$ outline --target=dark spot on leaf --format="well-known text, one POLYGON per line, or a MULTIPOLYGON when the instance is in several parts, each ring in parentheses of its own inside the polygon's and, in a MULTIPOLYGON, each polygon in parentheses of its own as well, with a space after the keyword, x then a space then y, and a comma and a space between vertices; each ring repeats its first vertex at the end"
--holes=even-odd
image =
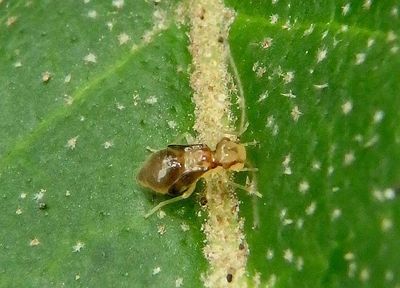
POLYGON ((203 206, 205 206, 208 202, 207 198, 204 196, 203 195, 200 199, 200 204, 203 206))
POLYGON ((228 273, 226 277, 228 283, 231 283, 233 279, 233 275, 230 273, 228 273))

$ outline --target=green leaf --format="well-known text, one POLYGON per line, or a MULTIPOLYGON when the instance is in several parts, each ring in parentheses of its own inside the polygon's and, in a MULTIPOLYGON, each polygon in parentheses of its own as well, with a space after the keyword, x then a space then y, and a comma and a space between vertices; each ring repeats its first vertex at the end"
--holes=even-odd
POLYGON ((163 197, 152 198, 152 193, 139 188, 135 181, 134 175, 147 155, 146 146, 163 147, 184 131, 190 130, 193 125, 191 94, 187 70, 190 60, 185 26, 178 27, 173 17, 176 5, 172 3, 156 5, 149 1, 134 1, 119 9, 107 3, 77 1, 35 1, 30 4, 9 2, 1 5, 0 83, 3 89, 0 93, 0 188, 2 216, 0 222, 0 287, 57 287, 62 286, 81 287, 175 287, 175 280, 201 287, 199 272, 205 270, 205 261, 202 256, 200 224, 193 210, 194 201, 188 201, 175 217, 144 219, 143 215, 163 197), (156 17, 165 17, 165 29, 157 31, 159 22, 156 17), (84 60, 91 53, 97 58, 95 63, 84 60), (126 43, 120 45, 119 40, 125 34, 130 37, 126 43), (41 77, 47 70, 52 77, 46 82, 41 77), (5 23, 15 16, 17 21, 9 26, 5 23), (154 16, 154 11, 164 11, 154 16))
POLYGON ((400 239, 398 187, 400 180, 400 118, 398 112, 400 105, 400 73, 399 40, 400 25, 396 1, 374 2, 368 10, 361 1, 351 2, 348 14, 342 15, 345 2, 297 3, 290 1, 278 1, 275 5, 268 1, 228 1, 239 12, 231 31, 231 49, 237 64, 247 102, 247 109, 250 125, 244 139, 248 141, 256 139, 261 145, 250 150, 252 163, 259 168, 258 185, 264 197, 253 204, 244 194, 241 210, 247 221, 246 234, 250 249, 248 270, 263 283, 276 283, 277 287, 395 287, 399 281, 400 254, 397 248, 400 239), (259 218, 259 229, 252 229, 253 214, 259 218))
MULTIPOLYGON (((208 269, 203 254, 202 219, 197 197, 165 207, 166 216, 158 215, 144 220, 143 215, 166 197, 156 196, 138 186, 134 177, 147 155, 146 146, 162 148, 193 128, 194 119, 189 78, 191 57, 188 51, 187 27, 179 24, 176 12, 178 1, 125 1, 123 7, 117 8, 119 1, 42 1, 0 1, 0 211, 0 287, 176 287, 202 287, 201 276, 208 269)), ((400 132, 398 115, 400 83, 399 19, 396 1, 371 1, 354 1, 350 3, 331 1, 308 3, 288 1, 242 1, 228 0, 228 4, 237 11, 236 21, 231 28, 230 45, 245 94, 249 127, 242 138, 243 142, 257 140, 260 146, 248 148, 250 162, 260 170, 257 175, 258 187, 264 198, 255 201, 238 191, 250 252, 248 267, 250 286, 303 287, 394 287, 400 283, 400 254, 396 246, 400 240, 398 186, 400 182, 400 132)), ((241 182, 245 176, 238 176, 237 181, 241 182)))

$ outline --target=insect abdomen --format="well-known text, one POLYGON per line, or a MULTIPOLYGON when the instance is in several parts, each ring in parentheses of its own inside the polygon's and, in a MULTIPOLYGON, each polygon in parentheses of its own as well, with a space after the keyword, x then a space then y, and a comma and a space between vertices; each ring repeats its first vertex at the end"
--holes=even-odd
POLYGON ((138 181, 142 186, 150 188, 155 191, 162 194, 167 194, 170 188, 176 181, 182 173, 184 168, 182 167, 181 160, 181 155, 176 155, 175 151, 168 148, 159 151, 151 155, 139 172, 137 178, 138 181))

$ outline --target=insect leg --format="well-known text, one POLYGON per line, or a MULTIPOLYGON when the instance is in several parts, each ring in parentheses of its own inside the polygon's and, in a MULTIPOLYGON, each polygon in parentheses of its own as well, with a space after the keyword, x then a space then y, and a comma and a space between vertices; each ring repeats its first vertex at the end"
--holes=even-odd
POLYGON ((193 192, 196 186, 197 185, 194 185, 187 190, 181 195, 167 200, 161 202, 149 211, 144 217, 147 218, 156 212, 163 207, 169 204, 177 202, 185 199, 189 197, 193 192))
POLYGON ((188 132, 184 132, 175 138, 172 143, 176 143, 180 144, 184 143, 187 144, 191 144, 195 143, 195 140, 193 136, 188 132))
POLYGON ((146 146, 146 150, 152 153, 155 153, 159 151, 159 149, 155 149, 148 146, 146 146))
POLYGON ((258 168, 252 167, 245 167, 243 168, 238 171, 235 172, 258 172, 259 170, 258 168))
POLYGON ((257 191, 256 186, 253 182, 248 185, 245 186, 234 182, 232 181, 228 181, 229 184, 236 188, 243 190, 247 192, 251 195, 255 195, 260 198, 262 198, 262 194, 261 193, 257 191))
POLYGON ((246 120, 246 106, 243 88, 236 64, 231 54, 229 45, 227 45, 229 61, 230 68, 232 69, 234 81, 237 87, 238 91, 239 100, 238 102, 241 113, 239 121, 239 127, 238 136, 240 136, 246 131, 248 126, 248 122, 246 120))
POLYGON ((254 140, 250 142, 240 143, 240 144, 247 147, 248 146, 255 146, 259 144, 259 142, 255 140, 254 140))

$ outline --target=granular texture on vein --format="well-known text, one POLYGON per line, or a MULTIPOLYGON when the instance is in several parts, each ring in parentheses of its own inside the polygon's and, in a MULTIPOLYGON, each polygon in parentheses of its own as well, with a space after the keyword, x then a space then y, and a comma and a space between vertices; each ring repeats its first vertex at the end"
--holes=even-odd
MULTIPOLYGON (((190 37, 190 49, 193 61, 193 69, 191 77, 191 84, 194 91, 193 99, 196 107, 195 112, 196 121, 194 127, 198 134, 197 141, 207 144, 212 150, 224 136, 228 136, 231 140, 237 140, 234 131, 233 119, 230 109, 231 101, 230 97, 231 77, 228 72, 227 66, 229 49, 227 42, 229 28, 234 18, 234 13, 223 5, 223 1, 215 0, 191 0, 189 8, 189 17, 191 22, 190 37)), ((208 270, 203 276, 204 286, 209 287, 246 287, 245 267, 247 260, 248 251, 243 232, 243 222, 238 216, 239 204, 230 182, 230 172, 216 168, 215 172, 211 172, 206 179, 205 195, 207 199, 207 219, 203 226, 206 237, 206 245, 204 249, 204 254, 210 265, 208 270)))

